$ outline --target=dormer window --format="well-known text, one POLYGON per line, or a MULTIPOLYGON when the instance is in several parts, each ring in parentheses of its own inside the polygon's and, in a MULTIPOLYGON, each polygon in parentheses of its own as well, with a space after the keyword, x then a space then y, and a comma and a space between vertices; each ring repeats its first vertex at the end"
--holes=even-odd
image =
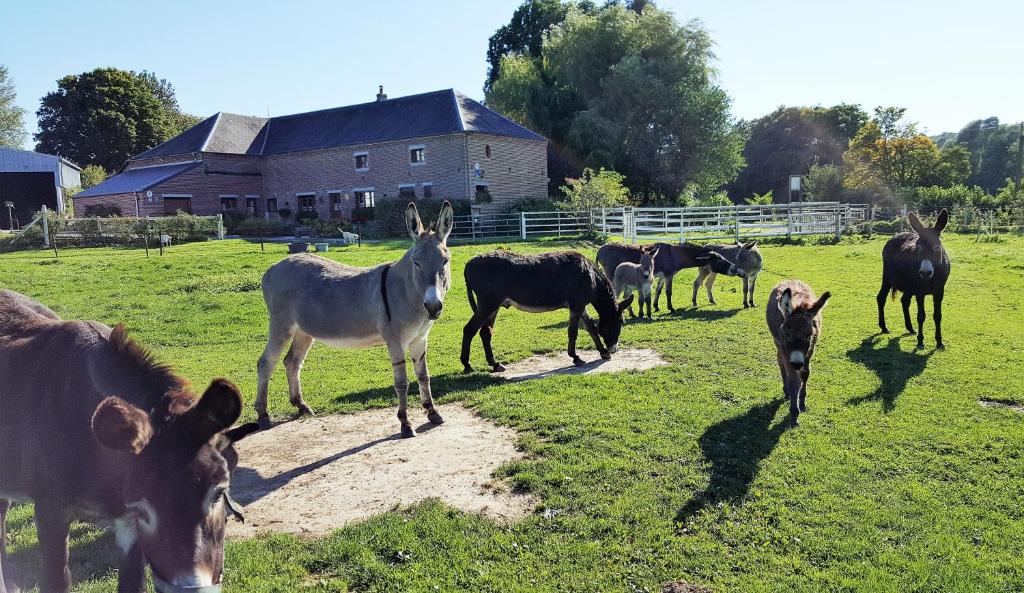
POLYGON ((369 170, 368 162, 368 153, 364 152, 354 153, 355 168, 357 172, 364 172, 369 170))
POLYGON ((411 165, 420 165, 425 163, 425 147, 422 145, 409 146, 410 162, 411 165))

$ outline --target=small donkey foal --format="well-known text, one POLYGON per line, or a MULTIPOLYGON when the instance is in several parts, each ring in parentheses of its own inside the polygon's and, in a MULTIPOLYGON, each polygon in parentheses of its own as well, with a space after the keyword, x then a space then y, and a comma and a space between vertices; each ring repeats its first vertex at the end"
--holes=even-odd
MULTIPOLYGON (((655 269, 655 259, 660 248, 656 247, 652 250, 646 249, 642 250, 640 263, 623 262, 616 267, 613 276, 613 286, 616 298, 621 296, 625 291, 625 298, 629 298, 636 289, 640 294, 640 316, 644 316, 644 308, 646 304, 648 320, 652 318, 651 305, 651 295, 655 269)), ((630 317, 635 317, 631 304, 629 308, 630 317)))
POLYGON ((766 310, 766 319, 777 349, 778 362, 783 382, 784 391, 790 402, 790 418, 793 426, 797 426, 799 413, 807 410, 805 402, 810 371, 810 362, 821 331, 821 312, 831 295, 826 291, 818 299, 809 285, 799 280, 785 280, 776 285, 771 292, 766 310))

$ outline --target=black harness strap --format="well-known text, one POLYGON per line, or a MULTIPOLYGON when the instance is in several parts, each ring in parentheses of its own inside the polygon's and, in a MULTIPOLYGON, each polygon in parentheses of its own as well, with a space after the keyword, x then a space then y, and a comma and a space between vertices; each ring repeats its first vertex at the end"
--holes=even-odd
POLYGON ((388 264, 383 268, 381 283, 381 294, 385 310, 387 322, 391 323, 391 315, 386 286, 388 272, 392 264, 388 264))

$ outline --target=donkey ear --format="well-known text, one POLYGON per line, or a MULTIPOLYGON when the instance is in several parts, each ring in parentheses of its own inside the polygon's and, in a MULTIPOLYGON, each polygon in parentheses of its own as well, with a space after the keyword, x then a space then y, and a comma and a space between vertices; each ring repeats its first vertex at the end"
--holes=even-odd
POLYGON ((411 202, 407 206, 405 219, 406 219, 407 230, 411 238, 417 240, 424 231, 424 227, 415 204, 411 202))
POLYGON ((622 314, 625 310, 629 308, 633 302, 635 295, 631 295, 621 301, 620 301, 617 307, 619 314, 622 314))
POLYGON ((447 200, 442 204, 437 223, 437 233, 443 243, 446 240, 453 228, 454 217, 452 205, 447 200))
POLYGON ((208 388, 195 406, 187 413, 191 421, 195 423, 195 429, 200 438, 205 440, 223 431, 235 423, 241 414, 242 408, 242 402, 240 393, 237 387, 226 379, 215 379, 208 388))
POLYGON ((650 254, 652 258, 656 257, 660 250, 660 246, 656 246, 650 254))
POLYGON ((812 316, 816 316, 826 305, 831 296, 830 291, 824 292, 812 306, 810 311, 812 316))
POLYGON ((908 221, 913 230, 920 235, 924 233, 925 227, 918 216, 916 212, 912 212, 908 214, 908 221))
POLYGON ((778 302, 778 307, 783 316, 787 317, 791 314, 793 309, 792 304, 792 293, 790 288, 786 288, 781 295, 778 302))
POLYGON ((749 250, 750 250, 754 249, 757 245, 757 240, 754 240, 749 242, 744 245, 744 249, 749 250))
POLYGON ((115 396, 110 396, 103 400, 97 407, 93 415, 91 422, 93 433, 99 443, 105 447, 116 450, 129 450, 135 454, 139 454, 148 444, 153 435, 153 429, 148 416, 144 411, 115 396))
POLYGON ((253 434, 262 430, 261 426, 255 422, 251 422, 231 429, 219 435, 216 444, 216 448, 220 451, 224 451, 230 446, 253 434))
POLYGON ((939 214, 936 221, 935 225, 933 226, 933 230, 936 234, 941 233, 943 229, 947 226, 949 217, 949 213, 947 209, 943 209, 939 214))

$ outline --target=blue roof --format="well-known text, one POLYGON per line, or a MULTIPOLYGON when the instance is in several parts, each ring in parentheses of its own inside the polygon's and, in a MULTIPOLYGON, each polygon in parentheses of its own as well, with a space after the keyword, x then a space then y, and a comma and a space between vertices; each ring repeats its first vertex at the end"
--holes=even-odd
POLYGON ((264 118, 218 113, 179 135, 135 157, 139 159, 203 152, 256 155, 270 155, 303 150, 387 141, 461 132, 485 133, 541 141, 546 139, 452 89, 443 90, 367 103, 272 118, 264 118))
POLYGON ((160 183, 196 167, 200 165, 201 161, 194 162, 190 162, 139 168, 127 170, 77 194, 75 198, 81 198, 144 191, 160 183))

